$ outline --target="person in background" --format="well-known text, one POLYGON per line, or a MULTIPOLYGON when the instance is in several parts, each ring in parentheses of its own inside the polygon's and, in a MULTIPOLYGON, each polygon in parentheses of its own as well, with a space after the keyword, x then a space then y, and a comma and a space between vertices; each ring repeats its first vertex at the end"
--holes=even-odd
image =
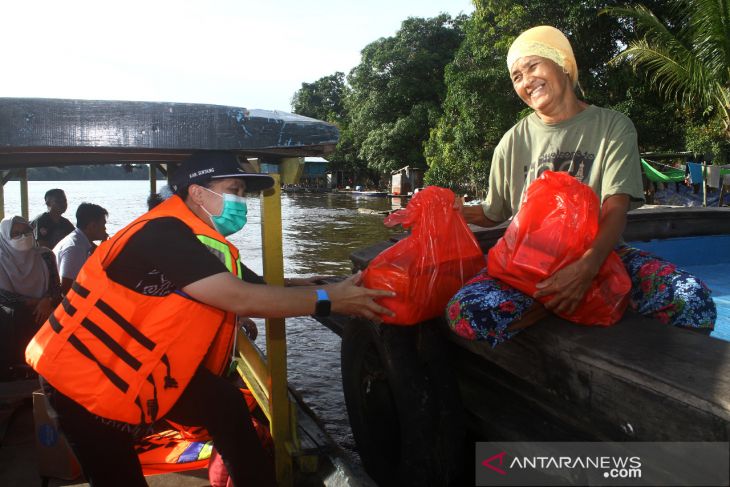
POLYGON ((183 425, 204 427, 210 434, 236 486, 274 486, 273 462, 266 456, 251 423, 245 399, 236 386, 224 377, 230 368, 237 316, 269 318, 336 313, 359 316, 378 321, 378 315, 393 314, 374 300, 394 293, 360 287, 360 274, 337 283, 312 287, 283 287, 249 283, 243 280, 240 254, 227 237, 241 230, 247 222, 247 204, 243 194, 269 189, 275 182, 269 175, 245 173, 234 153, 223 151, 200 151, 186 160, 171 179, 175 194, 120 230, 88 258, 62 305, 57 307, 26 349, 26 360, 44 380, 44 388, 87 479, 93 485, 146 486, 133 441, 147 433, 158 420, 165 418, 183 425))
POLYGON ((61 279, 61 290, 63 294, 67 293, 86 260, 95 247, 94 241, 103 241, 107 239, 106 222, 108 211, 99 205, 88 203, 81 203, 76 212, 76 228, 59 242, 53 249, 57 261, 59 274, 61 279))
POLYGON ((74 226, 69 220, 62 216, 67 209, 67 200, 64 191, 60 189, 51 189, 45 193, 45 202, 48 210, 35 218, 31 224, 33 228, 35 238, 39 246, 53 249, 59 241, 74 230, 74 226))
POLYGON ((31 227, 27 220, 19 216, 5 219, 0 222, 0 306, 2 310, 4 326, 0 330, 0 347, 2 351, 0 360, 6 365, 24 364, 23 352, 27 344, 61 299, 59 280, 54 256, 49 249, 37 246, 31 227))
POLYGON ((489 182, 489 192, 483 205, 461 208, 467 222, 484 227, 491 227, 507 220, 519 211, 525 189, 545 170, 564 171, 591 187, 598 197, 601 207, 598 233, 592 245, 581 258, 563 268, 537 285, 536 296, 529 296, 489 276, 486 269, 468 283, 451 299, 446 311, 448 322, 454 332, 468 339, 486 341, 494 347, 545 315, 545 310, 572 313, 579 305, 601 266, 611 251, 616 250, 631 279, 630 306, 639 313, 672 325, 708 333, 713 329, 717 314, 709 289, 699 279, 652 255, 625 245, 621 239, 629 210, 643 204, 643 190, 636 130, 632 122, 623 114, 586 103, 577 97, 578 71, 571 45, 563 33, 551 26, 538 26, 523 32, 509 48, 507 66, 516 93, 534 112, 521 120, 504 135, 494 151, 489 182), (554 296, 543 307, 535 297, 554 296))
POLYGON ((164 201, 163 197, 158 193, 151 193, 148 197, 146 201, 147 203, 148 210, 151 210, 158 205, 164 201))

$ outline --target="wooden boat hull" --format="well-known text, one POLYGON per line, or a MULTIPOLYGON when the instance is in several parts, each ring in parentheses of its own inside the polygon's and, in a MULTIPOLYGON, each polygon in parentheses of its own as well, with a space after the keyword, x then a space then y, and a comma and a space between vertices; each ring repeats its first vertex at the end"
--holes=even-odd
MULTIPOLYGON (((467 437, 466 448, 473 449, 473 441, 509 440, 558 441, 730 441, 730 361, 730 342, 662 324, 628 311, 619 323, 610 327, 581 327, 553 316, 545 319, 493 350, 488 344, 466 340, 450 332, 443 320, 421 325, 439 328, 444 355, 448 356, 463 404, 467 437)), ((628 242, 679 237, 730 234, 730 208, 674 208, 631 212, 624 237, 628 242)), ((364 268, 369 260, 394 242, 382 242, 352 255, 355 271, 364 268)), ((505 231, 503 227, 474 232, 485 252, 505 231)), ((336 332, 347 334, 347 328, 353 326, 346 317, 332 317, 321 321, 336 332)), ((425 339, 423 333, 416 331, 413 339, 418 343, 425 339)), ((473 464, 461 466, 473 470, 473 464)), ((384 364, 389 357, 381 357, 384 364)))

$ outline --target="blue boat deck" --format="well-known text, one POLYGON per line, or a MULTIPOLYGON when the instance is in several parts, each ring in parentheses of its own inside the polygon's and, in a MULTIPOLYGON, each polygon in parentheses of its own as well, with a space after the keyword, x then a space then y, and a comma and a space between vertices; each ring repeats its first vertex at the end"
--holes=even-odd
POLYGON ((651 252, 675 264, 682 269, 702 279, 712 291, 712 297, 717 307, 718 315, 715 328, 711 336, 730 342, 730 235, 717 235, 715 236, 691 237, 677 238, 644 242, 629 242, 633 246, 651 252))

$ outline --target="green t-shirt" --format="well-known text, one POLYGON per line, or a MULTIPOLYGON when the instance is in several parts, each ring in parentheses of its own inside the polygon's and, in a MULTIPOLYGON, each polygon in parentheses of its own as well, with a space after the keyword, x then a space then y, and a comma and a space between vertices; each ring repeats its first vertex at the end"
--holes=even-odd
POLYGON ((609 196, 617 194, 627 194, 631 200, 631 209, 641 206, 644 200, 640 161, 635 127, 629 118, 618 112, 591 105, 571 119, 555 124, 546 124, 534 113, 519 122, 504 135, 495 149, 492 161, 488 194, 483 206, 486 217, 495 222, 506 221, 519 209, 525 188, 545 170, 566 171, 593 189, 601 203, 609 196))

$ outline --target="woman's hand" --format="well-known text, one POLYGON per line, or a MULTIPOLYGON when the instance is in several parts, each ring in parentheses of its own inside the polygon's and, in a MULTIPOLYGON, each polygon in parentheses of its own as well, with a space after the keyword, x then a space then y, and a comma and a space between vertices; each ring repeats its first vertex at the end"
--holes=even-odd
POLYGON ((551 300, 543 304, 551 312, 572 314, 583 299, 600 267, 595 265, 590 259, 584 257, 564 267, 536 285, 538 290, 533 297, 537 298, 548 296, 553 296, 551 300))
POLYGON ((394 312, 378 304, 375 300, 384 297, 394 297, 395 293, 391 291, 365 288, 361 286, 362 280, 362 273, 358 272, 352 276, 338 283, 329 285, 325 287, 329 294, 332 305, 332 312, 363 317, 368 319, 378 324, 382 322, 380 315, 395 316, 394 312))
POLYGON ((483 206, 481 205, 474 205, 464 206, 464 198, 456 197, 453 208, 461 213, 467 223, 487 228, 495 226, 500 222, 493 221, 486 217, 483 206))
POLYGON ((36 324, 40 325, 47 320, 53 309, 53 302, 52 298, 47 296, 42 298, 38 300, 34 308, 33 313, 35 320, 36 324))
POLYGON ((465 197, 455 196, 454 204, 453 205, 453 209, 457 210, 461 212, 464 206, 465 201, 465 197))
POLYGON ((590 248, 583 255, 579 260, 570 264, 538 284, 534 298, 553 295, 553 298, 544 306, 551 311, 561 313, 573 313, 577 308, 605 260, 620 239, 626 222, 626 214, 629 208, 630 200, 629 196, 625 194, 615 194, 607 197, 602 205, 598 233, 590 248))

